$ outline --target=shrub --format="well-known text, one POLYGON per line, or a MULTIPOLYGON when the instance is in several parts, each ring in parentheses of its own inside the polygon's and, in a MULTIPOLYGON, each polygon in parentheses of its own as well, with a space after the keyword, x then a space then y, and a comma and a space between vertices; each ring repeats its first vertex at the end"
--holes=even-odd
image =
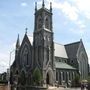
POLYGON ((40 70, 37 68, 36 67, 33 73, 33 81, 34 85, 40 85, 41 84, 42 76, 40 70))
POLYGON ((75 87, 79 87, 80 85, 80 77, 77 73, 75 77, 72 81, 72 86, 75 87))

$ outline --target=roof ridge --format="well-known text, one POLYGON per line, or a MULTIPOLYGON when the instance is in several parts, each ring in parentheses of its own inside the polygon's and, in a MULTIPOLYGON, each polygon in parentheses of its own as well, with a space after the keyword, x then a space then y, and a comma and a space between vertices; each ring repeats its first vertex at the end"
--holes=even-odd
POLYGON ((66 46, 76 44, 81 42, 79 41, 75 42, 74 42, 63 45, 66 46))
POLYGON ((65 45, 57 42, 53 42, 56 44, 64 46, 65 45))

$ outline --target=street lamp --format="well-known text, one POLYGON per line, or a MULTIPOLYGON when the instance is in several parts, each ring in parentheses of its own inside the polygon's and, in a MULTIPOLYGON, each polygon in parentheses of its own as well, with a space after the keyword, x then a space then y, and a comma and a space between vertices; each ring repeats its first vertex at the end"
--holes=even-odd
POLYGON ((15 49, 11 51, 10 54, 9 66, 9 69, 7 69, 8 77, 8 90, 10 90, 10 70, 11 58, 12 53, 16 50, 15 49))

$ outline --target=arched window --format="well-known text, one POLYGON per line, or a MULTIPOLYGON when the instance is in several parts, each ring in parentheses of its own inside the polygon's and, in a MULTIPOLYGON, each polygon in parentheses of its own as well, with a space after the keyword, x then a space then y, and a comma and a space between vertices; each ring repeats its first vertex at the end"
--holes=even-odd
POLYGON ((37 27, 38 29, 42 28, 42 19, 40 15, 37 20, 37 27))
POLYGON ((28 52, 28 48, 26 46, 23 53, 23 58, 22 56, 23 61, 22 62, 23 66, 30 64, 28 62, 28 56, 29 58, 28 52))
POLYGON ((20 53, 20 64, 22 68, 25 67, 23 68, 29 67, 33 67, 31 66, 32 64, 32 49, 29 43, 27 42, 25 42, 22 47, 20 53))
POLYGON ((45 20, 45 28, 50 29, 50 21, 48 17, 46 17, 45 20))

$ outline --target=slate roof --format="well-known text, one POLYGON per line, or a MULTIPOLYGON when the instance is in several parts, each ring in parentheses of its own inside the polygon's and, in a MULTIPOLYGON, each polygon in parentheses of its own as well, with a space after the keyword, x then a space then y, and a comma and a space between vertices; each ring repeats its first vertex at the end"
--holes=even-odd
POLYGON ((80 41, 72 43, 69 44, 66 44, 65 47, 67 54, 69 58, 76 58, 77 51, 79 47, 80 43, 80 41))
POLYGON ((56 58, 57 57, 68 58, 65 48, 65 46, 60 44, 54 43, 55 53, 56 58))
POLYGON ((72 70, 71 69, 75 70, 77 69, 71 66, 66 63, 60 62, 55 62, 55 65, 57 69, 68 69, 72 70))

